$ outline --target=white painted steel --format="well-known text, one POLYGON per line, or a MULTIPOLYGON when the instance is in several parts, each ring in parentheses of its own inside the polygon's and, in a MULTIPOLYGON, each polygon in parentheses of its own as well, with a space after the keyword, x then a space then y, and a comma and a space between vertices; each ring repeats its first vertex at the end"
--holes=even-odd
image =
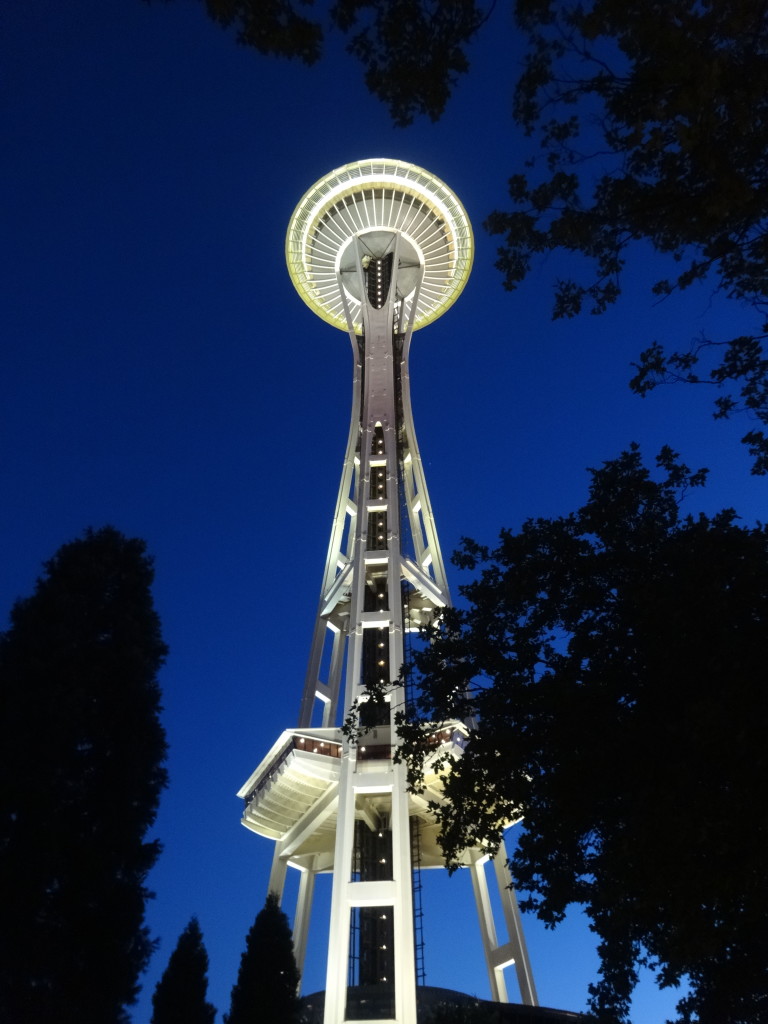
POLYGON ((374 158, 345 165, 324 176, 302 197, 291 219, 286 238, 286 257, 291 278, 303 299, 322 319, 346 331, 345 298, 349 304, 356 334, 362 332, 361 295, 336 287, 339 270, 346 281, 350 275, 349 239, 381 230, 397 232, 405 241, 409 258, 402 273, 405 316, 414 315, 414 330, 435 320, 456 300, 470 273, 473 256, 473 237, 469 219, 461 203, 440 179, 419 167, 394 159, 374 158), (412 310, 413 280, 408 272, 419 259, 425 268, 420 298, 412 310))
POLYGON ((518 984, 523 1002, 530 1005, 538 1005, 537 995, 529 958, 518 905, 508 864, 508 857, 504 842, 492 859, 495 873, 512 954, 512 962, 516 969, 518 984))

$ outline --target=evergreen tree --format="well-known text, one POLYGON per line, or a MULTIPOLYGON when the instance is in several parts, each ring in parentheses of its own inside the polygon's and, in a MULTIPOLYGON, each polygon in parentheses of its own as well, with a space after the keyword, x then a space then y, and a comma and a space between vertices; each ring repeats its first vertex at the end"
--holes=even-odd
POLYGON ((207 987, 208 957, 197 918, 193 917, 181 935, 164 973, 157 985, 152 999, 153 1009, 151 1024, 213 1024, 216 1013, 215 1007, 206 1001, 207 987))
POLYGON ((225 1024, 291 1024, 297 1020, 299 974, 294 957, 292 936, 286 915, 280 910, 277 895, 270 893, 263 908, 258 914, 246 940, 246 948, 242 956, 236 984, 232 989, 230 1011, 224 1018, 225 1024))
POLYGON ((154 572, 143 542, 106 527, 63 546, 47 564, 32 596, 17 602, 11 613, 11 628, 0 636, 0 942, 0 1020, 15 1024, 114 1024, 128 1020, 124 1007, 136 1001, 138 977, 154 948, 144 919, 145 877, 159 855, 159 842, 146 840, 165 781, 166 735, 159 720, 160 691, 155 677, 166 653, 150 590, 154 572))

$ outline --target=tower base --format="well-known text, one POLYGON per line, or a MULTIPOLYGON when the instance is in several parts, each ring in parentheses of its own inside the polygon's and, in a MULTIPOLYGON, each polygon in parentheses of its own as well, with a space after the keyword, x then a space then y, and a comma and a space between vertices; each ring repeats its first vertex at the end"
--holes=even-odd
MULTIPOLYGON (((444 988, 419 985, 417 989, 418 1024, 428 1024, 434 1013, 439 1010, 439 1020, 444 1021, 448 1018, 444 1016, 446 1009, 454 1007, 459 1011, 463 1008, 482 1008, 482 1019, 485 1024, 578 1024, 584 1019, 582 1014, 570 1011, 512 1003, 500 1003, 479 999, 475 996, 444 988)), ((303 1024, 323 1024, 325 993, 321 991, 300 999, 301 1008, 299 1020, 303 1024)), ((457 1021, 463 1021, 463 1017, 457 1013, 457 1021)))

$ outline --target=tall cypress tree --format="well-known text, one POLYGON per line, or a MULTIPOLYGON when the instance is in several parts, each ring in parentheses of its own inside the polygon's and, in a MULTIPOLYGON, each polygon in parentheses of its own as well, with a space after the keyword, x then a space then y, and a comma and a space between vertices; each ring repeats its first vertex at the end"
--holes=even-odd
POLYGON ((193 917, 180 937, 166 969, 157 985, 152 999, 153 1009, 151 1024, 213 1024, 216 1013, 215 1007, 206 1001, 208 982, 207 974, 209 961, 197 917, 193 917))
POLYGON ((225 1024, 293 1024, 297 1020, 298 1006, 297 990, 299 982, 299 974, 294 956, 292 934, 286 915, 280 910, 277 895, 270 893, 263 908, 258 914, 247 936, 245 950, 242 956, 236 984, 232 989, 230 1011, 224 1017, 225 1024))
POLYGON ((159 842, 147 839, 165 782, 165 734, 159 719, 160 691, 155 675, 167 655, 150 590, 154 572, 143 543, 107 526, 63 546, 48 563, 31 597, 19 601, 12 610, 10 628, 0 639, 0 1020, 28 1024, 114 1024, 128 1020, 124 1007, 135 1002, 138 978, 154 948, 144 921, 145 877, 159 855, 159 842))

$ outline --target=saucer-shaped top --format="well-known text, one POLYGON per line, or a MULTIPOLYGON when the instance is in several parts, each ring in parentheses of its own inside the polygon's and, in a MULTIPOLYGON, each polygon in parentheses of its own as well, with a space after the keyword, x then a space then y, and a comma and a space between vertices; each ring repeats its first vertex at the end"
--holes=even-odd
MULTIPOLYGON (((410 318, 415 297, 414 330, 437 319, 458 297, 470 273, 474 248, 470 222, 460 201, 440 179, 421 168, 403 161, 379 158, 350 163, 327 174, 308 190, 293 212, 286 238, 286 258, 291 279, 303 299, 322 319, 346 331, 348 327, 337 272, 350 270, 356 247, 352 241, 357 235, 373 255, 380 255, 391 243, 394 233, 399 233, 400 268, 398 272, 399 296, 405 300, 406 320, 410 318), (424 268, 423 281, 416 297, 415 286, 418 275, 407 271, 420 263, 424 268)), ((343 273, 347 302, 357 334, 362 331, 359 294, 354 273, 343 273)))

